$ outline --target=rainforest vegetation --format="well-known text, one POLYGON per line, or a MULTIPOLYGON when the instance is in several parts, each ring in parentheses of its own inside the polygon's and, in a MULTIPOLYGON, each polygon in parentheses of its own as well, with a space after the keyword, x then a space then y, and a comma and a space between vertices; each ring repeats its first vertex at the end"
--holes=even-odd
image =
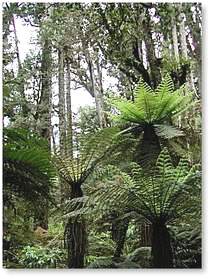
POLYGON ((4 116, 3 139, 3 263, 5 268, 196 268, 201 268, 201 48, 202 22, 201 3, 34 3, 8 2, 3 4, 3 112, 4 116), (23 47, 22 38, 30 33, 31 41, 23 47), (75 106, 76 100, 83 105, 75 106), (90 100, 85 105, 84 98, 90 100))

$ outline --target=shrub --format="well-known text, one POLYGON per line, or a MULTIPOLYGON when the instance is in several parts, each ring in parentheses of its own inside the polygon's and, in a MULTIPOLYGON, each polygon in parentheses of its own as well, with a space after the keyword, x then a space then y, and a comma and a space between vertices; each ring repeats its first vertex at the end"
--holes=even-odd
POLYGON ((63 267, 64 259, 64 251, 60 249, 56 248, 57 249, 51 248, 46 248, 38 245, 36 246, 25 246, 22 250, 20 256, 20 262, 23 266, 25 268, 54 268, 63 267))

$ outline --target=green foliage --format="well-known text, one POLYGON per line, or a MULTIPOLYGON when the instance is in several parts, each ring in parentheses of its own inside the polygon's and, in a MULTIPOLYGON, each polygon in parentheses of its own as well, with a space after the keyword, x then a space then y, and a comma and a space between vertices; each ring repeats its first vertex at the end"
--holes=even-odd
POLYGON ((50 248, 52 249, 41 247, 43 246, 25 246, 22 250, 20 254, 20 262, 23 266, 25 268, 57 268, 64 267, 64 251, 57 248, 50 248))
POLYGON ((80 107, 78 114, 79 119, 77 125, 78 125, 80 129, 82 134, 84 133, 88 133, 95 132, 99 129, 98 119, 96 109, 95 107, 87 106, 83 107, 80 107))
POLYGON ((94 269, 101 268, 99 269, 106 268, 114 268, 115 266, 113 262, 113 261, 112 257, 97 257, 99 258, 95 258, 95 260, 87 267, 89 268, 93 268, 91 269, 96 268, 94 269))
POLYGON ((74 145, 71 148, 71 155, 61 155, 60 151, 55 157, 55 163, 60 176, 70 185, 76 183, 82 184, 87 178, 98 164, 101 163, 104 158, 112 152, 113 147, 113 143, 115 143, 119 130, 118 128, 106 128, 99 131, 94 134, 87 134, 82 137, 76 137, 74 145))
MULTIPOLYGON (((201 243, 201 228, 198 223, 201 218, 201 173, 198 165, 193 164, 201 161, 200 139, 201 131, 200 105, 194 106, 193 98, 200 98, 198 89, 193 95, 179 85, 187 82, 195 91, 200 83, 199 66, 201 62, 201 4, 197 3, 172 4, 166 3, 95 3, 91 4, 69 3, 62 4, 30 3, 3 3, 3 30, 4 116, 9 128, 4 130, 4 186, 3 190, 4 206, 4 240, 8 241, 9 249, 4 249, 5 267, 46 268, 65 267, 64 234, 64 222, 61 215, 67 213, 64 217, 74 224, 77 218, 86 215, 85 224, 88 231, 88 248, 76 245, 83 237, 77 227, 70 225, 70 233, 66 235, 72 243, 71 255, 77 256, 76 251, 87 251, 86 264, 91 268, 130 268, 149 267, 150 248, 141 247, 136 225, 144 220, 152 223, 162 219, 171 233, 175 267, 200 267, 201 243), (64 50, 64 69, 68 71, 65 62, 70 62, 71 76, 71 89, 83 87, 93 96, 88 60, 92 60, 96 93, 101 94, 105 100, 108 88, 113 89, 108 98, 110 103, 104 102, 105 117, 111 111, 115 121, 107 121, 107 125, 120 126, 107 129, 99 130, 96 109, 89 107, 81 108, 73 122, 77 132, 73 131, 73 142, 64 144, 54 157, 55 171, 47 143, 32 132, 36 131, 43 135, 43 129, 49 129, 49 112, 52 112, 53 119, 58 110, 54 95, 47 83, 58 74, 58 60, 50 61, 59 48, 64 50), (21 56, 22 50, 15 47, 18 42, 14 31, 13 18, 37 27, 36 52, 28 53, 23 61, 21 56), (45 243, 36 239, 33 232, 35 212, 47 208, 46 199, 51 199, 53 190, 57 201, 61 201, 61 196, 68 200, 61 204, 62 214, 53 207, 49 211, 49 226, 45 243), (173 19, 176 19, 177 35, 181 36, 179 15, 184 12, 185 35, 193 38, 187 42, 188 58, 174 58, 173 33, 173 19), (111 224, 118 223, 121 230, 125 220, 130 220, 123 251, 125 256, 118 259, 113 258, 116 243, 111 239, 111 224), (157 157, 161 147, 167 146, 172 153, 170 158, 167 149, 163 149, 153 170, 146 168, 141 160, 154 161, 152 149, 157 157), (72 195, 66 192, 66 186, 75 190, 80 188, 80 197, 72 199, 72 195), (158 87, 162 75, 169 73, 171 77, 166 76, 158 87), (62 189, 54 189, 55 180, 62 189), (18 56, 21 57, 21 65, 17 66, 18 56), (109 77, 115 78, 115 82, 110 83, 109 77), (135 86, 141 76, 143 80, 135 86), (118 100, 113 96, 123 96, 118 100), (139 162, 140 166, 132 161, 139 162)), ((180 55, 182 52, 182 43, 180 39, 178 44, 180 55)))
POLYGON ((181 223, 180 225, 171 227, 172 233, 172 240, 174 249, 174 253, 175 263, 176 267, 193 268, 201 268, 202 262, 201 258, 202 258, 201 244, 202 244, 201 228, 198 224, 197 221, 194 227, 189 225, 189 223, 181 223))
POLYGON ((42 196, 48 198, 49 196, 49 189, 53 184, 55 176, 55 172, 51 162, 50 155, 47 148, 46 142, 28 131, 21 129, 8 129, 10 128, 4 130, 4 157, 3 161, 4 171, 4 186, 5 202, 10 200, 9 195, 13 193, 32 201, 42 196))
POLYGON ((182 87, 178 90, 174 91, 174 87, 171 78, 167 75, 154 92, 147 84, 142 81, 138 84, 136 89, 134 90, 135 100, 134 102, 125 100, 119 101, 113 101, 114 106, 120 111, 120 114, 116 116, 116 119, 122 123, 130 123, 142 125, 145 124, 160 124, 170 120, 173 116, 178 114, 188 108, 191 104, 192 97, 190 93, 186 93, 184 96, 185 87, 182 87))
POLYGON ((113 240, 111 239, 109 234, 107 233, 97 233, 93 231, 89 234, 88 239, 89 246, 88 247, 88 252, 89 256, 87 257, 96 257, 103 256, 103 253, 104 255, 104 256, 108 256, 113 255, 115 247, 115 244, 113 240), (104 250, 104 253, 103 252, 104 250))
POLYGON ((138 264, 132 261, 131 261, 127 258, 121 258, 121 260, 117 262, 114 258, 110 257, 97 257, 99 258, 95 258, 95 260, 87 267, 90 268, 100 269, 105 268, 109 268, 128 269, 133 268, 131 269, 140 268, 142 267, 138 264))
POLYGON ((138 264, 143 268, 150 268, 151 266, 151 247, 140 247, 135 250, 130 254, 127 257, 128 260, 132 262, 134 262, 138 264))
POLYGON ((112 208, 116 208, 123 212, 123 210, 126 212, 133 211, 151 222, 155 222, 157 219, 161 219, 166 223, 171 221, 191 210, 188 205, 186 206, 185 201, 189 203, 191 193, 199 197, 200 181, 200 172, 197 166, 190 167, 189 163, 185 158, 181 159, 177 167, 172 164, 171 159, 166 148, 161 152, 154 170, 150 176, 145 174, 141 168, 141 167, 134 163, 132 165, 131 176, 128 174, 121 171, 117 168, 113 166, 109 166, 105 172, 110 174, 105 180, 100 182, 93 191, 85 202, 85 207, 87 207, 89 213, 93 210, 100 212, 108 211, 112 208))
POLYGON ((190 66, 191 62, 191 61, 180 56, 178 61, 175 57, 171 57, 167 55, 169 54, 164 53, 163 64, 163 73, 165 74, 174 72, 179 73, 180 73, 181 70, 183 65, 187 65, 190 66))
POLYGON ((47 238, 48 241, 46 246, 49 248, 55 248, 62 249, 60 248, 64 247, 64 226, 63 222, 60 222, 61 217, 59 213, 59 215, 55 212, 50 214, 52 215, 50 216, 54 216, 49 218, 49 222, 47 238))

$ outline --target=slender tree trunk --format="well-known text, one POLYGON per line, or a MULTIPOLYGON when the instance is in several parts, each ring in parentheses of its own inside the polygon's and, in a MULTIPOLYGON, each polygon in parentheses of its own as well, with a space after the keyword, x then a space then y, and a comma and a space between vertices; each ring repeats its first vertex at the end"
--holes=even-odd
POLYGON ((179 55, 178 40, 177 31, 176 20, 174 16, 173 15, 171 19, 172 29, 172 36, 173 46, 174 54, 176 61, 179 61, 179 55))
POLYGON ((152 262, 153 268, 173 268, 173 255, 171 246, 170 237, 168 230, 166 226, 163 222, 157 222, 152 224, 152 262))
POLYGON ((65 154, 66 148, 65 143, 66 145, 66 130, 65 111, 65 97, 64 78, 64 51, 61 49, 59 49, 58 51, 58 55, 59 73, 59 78, 58 82, 59 88, 59 140, 60 152, 61 154, 65 154))
POLYGON ((51 118, 52 100, 51 79, 51 68, 52 64, 51 51, 51 47, 50 42, 46 39, 43 44, 42 51, 41 72, 41 95, 39 105, 40 106, 39 111, 39 121, 40 121, 42 125, 39 131, 40 135, 44 138, 48 140, 49 146, 49 150, 51 146, 51 118))
MULTIPOLYGON (((67 145, 66 128, 67 128, 66 117, 68 112, 68 110, 66 114, 66 105, 65 86, 65 75, 64 71, 65 67, 64 62, 64 50, 59 48, 58 53, 58 64, 59 71, 58 75, 59 81, 58 79, 59 91, 59 143, 60 153, 63 158, 67 153, 67 145)), ((69 185, 65 182, 62 180, 60 180, 61 200, 61 204, 62 206, 69 196, 69 185)), ((68 88, 71 84, 68 84, 66 89, 68 89, 70 95, 70 89, 68 88)), ((70 100, 69 98, 69 104, 67 105, 71 105, 70 100)))
MULTIPOLYGON (((65 232, 68 251, 68 267, 71 268, 83 268, 84 266, 84 260, 86 249, 87 238, 85 221, 80 217, 80 221, 78 218, 74 219, 70 218, 66 227, 66 231, 65 232)), ((73 198, 82 197, 83 193, 80 185, 74 185, 73 183, 72 188, 72 192, 71 197, 73 198)))
POLYGON ((53 126, 51 126, 51 132, 52 146, 53 153, 56 154, 56 144, 54 132, 53 126))
POLYGON ((72 151, 73 145, 73 140, 72 123, 72 114, 71 97, 71 85, 70 68, 70 64, 67 58, 66 63, 66 115, 67 121, 66 119, 67 125, 67 154, 68 154, 71 156, 69 157, 73 157, 73 149, 72 151))
POLYGON ((19 70, 21 70, 22 66, 21 64, 20 55, 18 43, 19 43, 17 34, 15 20, 15 16, 13 15, 12 17, 12 21, 13 29, 15 40, 15 44, 16 54, 18 65, 19 70))
POLYGON ((94 95, 97 112, 100 128, 102 128, 106 127, 106 122, 104 112, 103 95, 101 91, 101 86, 100 89, 96 87, 96 83, 94 71, 94 68, 92 60, 88 56, 88 67, 89 65, 90 78, 92 86, 93 95, 94 95))
MULTIPOLYGON (((48 141, 49 150, 51 151, 51 119, 52 101, 51 78, 51 68, 52 64, 51 53, 51 47, 50 42, 46 39, 43 44, 42 49, 41 73, 41 94, 38 106, 39 106, 37 116, 37 118, 41 124, 37 130, 41 137, 42 137, 48 141)), ((47 199, 43 198, 40 202, 40 212, 36 214, 35 219, 37 220, 36 223, 44 229, 48 230, 48 211, 49 203, 47 199)))
POLYGON ((161 80, 161 76, 159 63, 156 57, 155 52, 155 46, 154 41, 152 37, 152 29, 150 20, 150 16, 148 11, 146 11, 146 20, 142 23, 144 31, 144 38, 146 46, 147 54, 147 59, 149 64, 150 70, 151 82, 151 86, 152 88, 156 88, 160 82, 161 80))
POLYGON ((16 55, 18 66, 18 72, 17 76, 20 78, 19 85, 19 89, 22 99, 22 113, 24 117, 27 117, 29 112, 29 110, 26 103, 25 91, 24 84, 25 84, 24 80, 22 76, 22 66, 20 57, 19 46, 19 42, 17 34, 15 21, 15 17, 16 16, 12 15, 12 19, 13 31, 15 39, 15 47, 16 55))
POLYGON ((180 30, 180 39, 181 47, 181 51, 183 58, 187 59, 188 57, 187 44, 186 37, 185 24, 184 20, 185 22, 185 15, 182 11, 179 16, 180 30))

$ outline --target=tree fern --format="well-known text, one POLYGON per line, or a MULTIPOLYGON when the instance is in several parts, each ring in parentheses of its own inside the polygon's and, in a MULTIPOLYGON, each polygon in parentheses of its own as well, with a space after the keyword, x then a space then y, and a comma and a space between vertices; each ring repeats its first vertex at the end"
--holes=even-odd
POLYGON ((186 92, 186 96, 184 96, 185 87, 182 87, 174 92, 174 87, 171 78, 167 75, 162 81, 158 88, 154 91, 146 84, 141 81, 136 88, 134 92, 135 98, 134 104, 133 102, 121 100, 113 101, 113 105, 120 111, 120 115, 118 115, 116 119, 124 120, 125 122, 142 123, 151 124, 158 123, 180 112, 190 105, 191 105, 192 96, 191 93, 186 92))
MULTIPOLYGON (((94 134, 86 134, 86 136, 81 137, 75 136, 71 151, 66 156, 59 151, 55 156, 55 164, 62 183, 64 180, 70 190, 66 198, 70 200, 70 202, 66 202, 66 210, 68 203, 68 208, 74 206, 74 213, 81 213, 84 200, 83 195, 83 185, 94 169, 101 162, 117 148, 119 133, 119 128, 106 128, 94 134), (73 199, 75 199, 75 204, 73 203, 73 199)), ((76 268, 83 267, 84 263, 84 258, 86 239, 85 220, 79 217, 80 214, 75 214, 75 216, 66 214, 67 219, 68 219, 65 230, 65 237, 68 248, 68 266, 71 268, 76 268)))
MULTIPOLYGON (((167 149, 165 148, 161 152, 151 176, 147 176, 140 166, 135 163, 131 165, 132 168, 131 175, 125 173, 121 171, 116 167, 110 166, 101 173, 99 181, 90 192, 84 203, 83 211, 76 214, 83 214, 87 212, 95 214, 99 214, 102 212, 109 212, 112 208, 119 211, 123 214, 129 212, 135 212, 149 221, 152 224, 157 237, 157 233, 165 234, 161 236, 168 245, 166 252, 169 254, 170 250, 169 236, 166 225, 183 214, 189 209, 186 204, 190 199, 192 186, 196 180, 196 185, 200 185, 200 178, 198 166, 190 167, 189 162, 183 157, 177 167, 173 166, 167 149), (163 227, 163 230, 158 232, 159 227, 163 227)), ((166 262, 166 258, 164 262, 154 263, 157 265, 169 266, 170 262, 166 262)))
POLYGON ((46 142, 38 137, 25 130, 21 129, 4 129, 4 152, 3 156, 4 182, 4 191, 6 195, 8 191, 22 196, 32 201, 36 200, 39 196, 49 198, 49 187, 53 185, 56 175, 55 171, 51 162, 50 154, 48 151, 46 142))
POLYGON ((161 150, 160 142, 160 138, 170 139, 184 135, 183 132, 171 125, 173 116, 181 113, 193 104, 192 99, 192 94, 187 91, 185 95, 186 88, 182 87, 175 91, 171 78, 167 75, 162 81, 155 91, 154 91, 146 84, 141 81, 136 88, 134 92, 134 101, 118 100, 112 101, 113 106, 118 110, 118 114, 114 118, 124 129, 125 132, 131 132, 138 136, 138 134, 144 136, 139 138, 140 142, 136 151, 135 160, 147 170, 153 166, 161 150))

